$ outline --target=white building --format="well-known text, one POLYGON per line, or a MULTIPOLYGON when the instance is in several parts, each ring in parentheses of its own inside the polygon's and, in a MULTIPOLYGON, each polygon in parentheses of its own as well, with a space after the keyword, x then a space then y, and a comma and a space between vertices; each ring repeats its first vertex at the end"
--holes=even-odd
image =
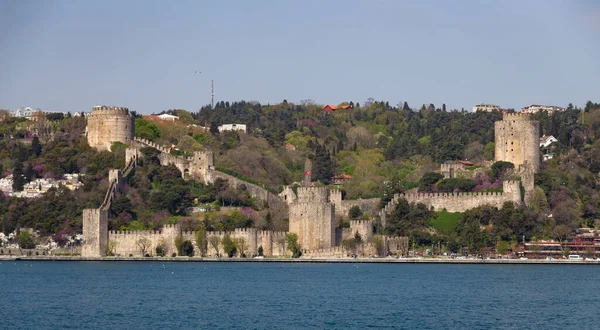
POLYGON ((554 143, 558 141, 553 135, 547 136, 545 135, 540 138, 540 148, 545 148, 549 147, 552 143, 554 143))
POLYGON ((473 107, 473 112, 483 111, 486 112, 491 112, 495 110, 500 111, 504 110, 500 107, 496 105, 490 104, 478 104, 473 107))
POLYGON ((39 109, 34 109, 30 107, 20 107, 20 108, 12 112, 11 111, 11 116, 16 117, 24 117, 29 119, 30 118, 35 114, 39 112, 41 112, 45 114, 56 113, 61 113, 66 117, 68 114, 68 112, 54 111, 45 110, 39 109))
POLYGON ((219 132, 228 131, 233 131, 240 130, 244 132, 245 134, 247 131, 247 129, 245 124, 223 124, 225 125, 218 126, 218 128, 219 132))
POLYGON ((179 120, 179 117, 177 116, 172 115, 168 114, 163 114, 156 116, 158 117, 162 120, 167 121, 172 121, 179 120))
POLYGON ((524 107, 521 109, 521 113, 525 113, 534 114, 540 111, 547 111, 549 115, 550 114, 553 114, 555 112, 564 112, 565 108, 560 107, 556 106, 538 105, 533 104, 533 105, 528 106, 524 107))

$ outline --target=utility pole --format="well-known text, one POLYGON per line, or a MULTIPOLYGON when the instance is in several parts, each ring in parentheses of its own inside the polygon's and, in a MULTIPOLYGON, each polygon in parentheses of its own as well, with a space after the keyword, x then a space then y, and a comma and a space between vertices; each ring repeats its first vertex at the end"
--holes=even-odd
POLYGON ((214 94, 215 96, 214 91, 214 80, 215 79, 211 80, 211 109, 214 109, 214 94))

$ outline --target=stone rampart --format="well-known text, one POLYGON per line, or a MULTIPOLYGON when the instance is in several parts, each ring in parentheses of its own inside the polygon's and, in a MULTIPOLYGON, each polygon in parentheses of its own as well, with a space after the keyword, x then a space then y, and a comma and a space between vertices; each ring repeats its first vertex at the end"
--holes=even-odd
POLYGON ((384 248, 388 254, 403 255, 408 252, 409 244, 409 237, 404 237, 394 236, 392 237, 384 236, 384 248))
POLYGON ((105 255, 107 246, 108 211, 103 209, 97 208, 99 209, 84 209, 82 217, 83 242, 81 255, 85 257, 101 257, 105 255))
POLYGON ((505 161, 513 163, 516 168, 524 164, 531 166, 534 172, 538 171, 541 163, 539 146, 540 130, 540 125, 538 121, 532 120, 531 114, 508 114, 504 113, 502 121, 495 121, 495 161, 505 161))
POLYGON ((297 203, 329 203, 329 187, 297 187, 297 203))
MULTIPOLYGON (((296 202, 289 205, 289 231, 298 235, 298 242, 302 248, 310 250, 326 248, 332 247, 335 243, 335 206, 328 202, 296 202)), ((315 195, 323 198, 319 193, 315 195)))
POLYGON ((207 232, 207 256, 223 256, 224 252, 222 241, 225 236, 229 236, 234 241, 238 247, 238 253, 241 249, 241 245, 243 245, 243 253, 248 257, 257 256, 259 247, 263 247, 263 255, 269 257, 288 256, 291 254, 287 249, 285 238, 286 232, 274 231, 266 231, 253 228, 238 228, 233 231, 225 232, 207 232), (218 252, 211 242, 211 237, 218 237, 218 252), (240 240, 243 240, 243 244, 240 244, 240 240))
POLYGON ((113 142, 120 142, 128 144, 134 139, 134 119, 130 114, 128 109, 123 107, 117 107, 97 106, 92 109, 91 113, 87 118, 87 139, 90 146, 100 151, 109 150, 113 142))
POLYGON ((304 250, 302 257, 311 258, 344 258, 348 256, 348 252, 343 247, 339 246, 335 246, 335 247, 319 249, 304 250))
POLYGON ((509 201, 519 205, 521 201, 520 190, 520 181, 503 181, 503 192, 471 192, 449 193, 429 193, 407 194, 396 194, 386 207, 379 212, 379 216, 382 224, 385 228, 386 222, 386 216, 393 211, 400 198, 404 198, 410 203, 423 203, 428 207, 438 211, 445 209, 449 212, 461 212, 484 205, 488 205, 501 208, 505 202, 509 201))

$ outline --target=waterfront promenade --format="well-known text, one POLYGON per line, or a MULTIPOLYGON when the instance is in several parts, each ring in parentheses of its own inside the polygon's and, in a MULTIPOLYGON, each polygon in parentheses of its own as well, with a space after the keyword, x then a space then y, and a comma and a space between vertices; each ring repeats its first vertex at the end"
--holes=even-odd
POLYGON ((13 256, 1 255, 0 261, 91 261, 95 262, 102 261, 113 261, 142 262, 146 261, 159 262, 227 262, 266 263, 374 263, 397 264, 508 264, 563 264, 586 265, 600 265, 600 260, 580 260, 558 259, 546 260, 548 259, 495 259, 467 258, 463 259, 459 258, 351 258, 241 258, 212 258, 190 257, 109 257, 95 258, 75 256, 13 256))

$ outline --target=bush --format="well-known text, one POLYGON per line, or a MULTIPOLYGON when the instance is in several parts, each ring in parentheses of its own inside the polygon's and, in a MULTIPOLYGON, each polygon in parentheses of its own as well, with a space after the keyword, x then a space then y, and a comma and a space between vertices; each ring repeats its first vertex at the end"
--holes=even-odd
POLYGON ((448 178, 450 179, 445 179, 441 181, 438 185, 438 192, 453 192, 457 189, 464 192, 472 191, 474 187, 478 185, 478 181, 473 180, 469 179, 457 178, 448 178))
POLYGON ((165 255, 165 250, 163 245, 157 245, 155 251, 157 256, 164 257, 165 255))
POLYGON ((363 214, 363 213, 360 207, 356 205, 351 207, 348 213, 349 218, 353 220, 360 218, 363 214))
POLYGON ((35 245, 33 241, 33 239, 29 233, 25 231, 23 231, 18 234, 18 243, 20 247, 20 248, 27 249, 31 249, 35 247, 35 245))
POLYGON ((234 241, 228 235, 224 237, 222 241, 224 252, 231 258, 236 252, 236 245, 234 241))
POLYGON ((171 257, 174 258, 178 255, 176 253, 172 253, 171 257))
POLYGON ((182 254, 180 255, 184 256, 193 257, 194 255, 194 250, 192 242, 188 240, 185 240, 182 244, 181 251, 182 249, 182 254))
POLYGON ((258 254, 259 256, 263 256, 263 248, 261 245, 258 249, 258 254))

